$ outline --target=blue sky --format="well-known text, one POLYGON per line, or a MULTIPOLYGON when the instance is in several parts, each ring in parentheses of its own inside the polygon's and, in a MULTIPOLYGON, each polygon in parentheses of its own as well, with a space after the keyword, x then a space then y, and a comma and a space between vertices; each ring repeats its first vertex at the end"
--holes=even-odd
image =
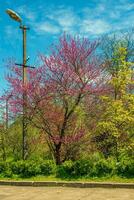
POLYGON ((37 64, 37 57, 39 53, 43 53, 48 54, 50 45, 57 40, 58 37, 64 32, 74 35, 78 35, 87 37, 91 38, 95 37, 99 37, 103 34, 109 33, 113 31, 117 31, 121 29, 126 29, 132 27, 134 24, 134 4, 133 0, 63 0, 4 0, 0 0, 0 23, 1 27, 0 32, 0 95, 4 88, 8 87, 4 79, 5 74, 8 72, 6 66, 6 60, 9 58, 14 57, 18 62, 22 62, 22 50, 21 46, 22 41, 21 30, 17 27, 19 27, 18 23, 10 19, 8 15, 4 12, 8 7, 19 13, 19 14, 23 19, 24 23, 30 27, 27 37, 28 38, 27 53, 30 57, 29 64, 37 64))

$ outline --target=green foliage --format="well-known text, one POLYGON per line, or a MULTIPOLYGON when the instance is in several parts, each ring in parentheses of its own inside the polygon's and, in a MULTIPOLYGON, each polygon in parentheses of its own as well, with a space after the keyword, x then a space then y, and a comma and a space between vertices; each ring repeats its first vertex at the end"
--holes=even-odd
POLYGON ((116 173, 121 176, 124 177, 131 178, 129 177, 134 177, 134 155, 127 154, 125 153, 121 153, 120 157, 119 158, 119 162, 117 163, 117 167, 116 171, 117 169, 116 173))
POLYGON ((26 178, 38 175, 43 175, 47 176, 54 173, 55 167, 54 163, 50 160, 43 161, 37 162, 31 160, 27 161, 26 161, 20 160, 22 161, 10 162, 0 162, 0 173, 4 175, 2 176, 9 177, 13 175, 11 174, 18 175, 20 177, 26 178))
POLYGON ((6 166, 5 162, 0 162, 0 174, 4 172, 6 170, 6 166))
POLYGON ((11 162, 10 165, 11 169, 13 173, 14 174, 18 175, 22 174, 23 171, 25 167, 25 165, 24 161, 18 161, 14 162, 11 162))
POLYGON ((114 173, 115 167, 115 162, 112 160, 100 159, 99 161, 95 163, 94 169, 93 172, 93 176, 97 177, 101 177, 111 175, 114 173), (113 162, 110 162, 111 161, 113 162))
POLYGON ((88 159, 83 159, 79 160, 74 163, 74 167, 75 175, 79 177, 80 175, 80 177, 84 176, 89 177, 101 177, 111 175, 115 172, 115 162, 112 158, 110 159, 105 159, 100 156, 94 155, 92 156, 88 159), (98 160, 97 158, 98 156, 98 160))
POLYGON ((11 168, 10 169, 10 164, 7 162, 0 162, 0 173, 3 177, 7 177, 8 178, 12 177, 13 174, 11 168))
POLYGON ((77 176, 81 176, 79 177, 84 176, 91 176, 93 172, 93 169, 94 165, 93 160, 89 159, 88 160, 82 159, 77 161, 74 163, 74 169, 76 177, 77 176))
POLYGON ((117 170, 117 174, 123 177, 134 177, 134 160, 125 160, 121 161, 119 164, 118 162, 117 170))
POLYGON ((109 97, 102 97, 102 101, 104 105, 104 110, 100 117, 100 119, 97 123, 96 129, 94 133, 94 137, 96 142, 97 148, 107 156, 112 155, 116 157, 118 159, 121 149, 128 149, 128 147, 131 147, 131 151, 134 146, 133 145, 133 139, 134 133, 133 135, 134 125, 134 110, 133 112, 134 106, 134 96, 131 94, 125 94, 121 99, 117 99, 115 100, 109 97))
POLYGON ((10 165, 11 169, 13 173, 21 176, 22 177, 26 177, 37 176, 35 175, 40 174, 40 170, 41 172, 39 164, 35 162, 28 160, 30 161, 22 161, 12 162, 10 165))
POLYGON ((54 162, 50 160, 47 160, 40 162, 40 168, 41 172, 39 172, 43 175, 46 175, 47 176, 54 173, 55 171, 55 167, 56 167, 54 163, 52 163, 54 162))
POLYGON ((6 168, 6 169, 3 174, 3 176, 8 178, 12 178, 13 174, 10 168, 6 168))
POLYGON ((116 164, 115 160, 111 158, 109 159, 99 158, 101 159, 96 160, 97 157, 92 156, 88 159, 84 159, 78 160, 74 162, 70 161, 66 161, 63 165, 57 167, 57 177, 65 178, 76 177, 74 178, 83 177, 99 177, 110 176, 114 174, 116 170, 116 164))
POLYGON ((134 160, 129 157, 122 157, 118 163, 113 157, 106 159, 102 156, 98 154, 95 154, 90 156, 90 157, 85 159, 85 158, 75 161, 74 162, 70 160, 65 162, 61 165, 56 166, 51 160, 46 160, 37 162, 33 161, 28 161, 6 162, 0 162, 0 171, 1 177, 7 177, 9 178, 15 176, 23 178, 29 178, 35 176, 33 177, 40 175, 46 176, 53 175, 59 178, 65 178, 69 179, 74 178, 80 178, 84 177, 88 178, 92 177, 109 177, 117 175, 123 177, 134 177, 134 160))
POLYGON ((65 162, 61 165, 57 166, 56 175, 56 177, 67 178, 74 176, 74 163, 71 161, 67 161, 65 162))

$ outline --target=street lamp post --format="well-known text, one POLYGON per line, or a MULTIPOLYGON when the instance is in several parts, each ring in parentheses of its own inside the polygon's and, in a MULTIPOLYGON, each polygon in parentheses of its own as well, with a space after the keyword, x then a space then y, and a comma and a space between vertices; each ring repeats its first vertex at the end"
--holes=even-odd
MULTIPOLYGON (((25 104, 27 100, 27 95, 25 91, 25 90, 24 88, 23 95, 23 128, 22 141, 23 139, 22 146, 23 144, 22 149, 23 149, 22 154, 23 160, 25 160, 27 156, 27 143, 26 139, 27 133, 27 119, 26 119, 27 117, 26 108, 25 104)), ((26 31, 30 29, 29 28, 25 26, 22 26, 21 24, 20 28, 22 29, 23 37, 23 67, 22 65, 23 69, 23 86, 25 87, 27 83, 27 69, 26 64, 27 60, 26 55, 26 31)))
MULTIPOLYGON (((20 29, 22 29, 23 41, 23 64, 15 64, 18 65, 22 66, 23 72, 23 86, 25 87, 27 83, 27 67, 31 67, 26 65, 27 61, 26 54, 26 31, 30 29, 24 25, 22 25, 22 20, 21 18, 17 13, 10 9, 7 9, 6 12, 12 19, 20 23, 20 29)), ((27 156, 27 143, 26 139, 27 133, 27 121, 26 117, 27 119, 26 112, 26 107, 25 105, 27 97, 25 90, 24 89, 23 96, 23 120, 22 137, 22 159, 25 160, 27 156)), ((31 68, 33 68, 32 66, 31 68)))

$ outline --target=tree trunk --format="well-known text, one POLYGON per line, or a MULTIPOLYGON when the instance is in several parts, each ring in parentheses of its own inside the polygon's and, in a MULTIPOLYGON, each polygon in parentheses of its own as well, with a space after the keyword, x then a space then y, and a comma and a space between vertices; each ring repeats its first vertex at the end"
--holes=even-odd
POLYGON ((3 152, 2 157, 3 157, 3 161, 6 161, 6 153, 4 145, 2 147, 3 152))
POLYGON ((57 144, 59 145, 56 145, 55 150, 55 157, 56 165, 60 165, 61 163, 61 156, 60 158, 61 155, 60 154, 61 144, 57 144))
POLYGON ((118 147, 118 141, 116 141, 115 144, 115 154, 117 162, 119 162, 119 158, 118 147))

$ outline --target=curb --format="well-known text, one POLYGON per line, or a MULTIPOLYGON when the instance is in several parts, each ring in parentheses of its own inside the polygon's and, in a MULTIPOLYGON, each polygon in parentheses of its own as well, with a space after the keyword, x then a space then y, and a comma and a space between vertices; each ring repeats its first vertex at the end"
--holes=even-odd
POLYGON ((26 186, 39 187, 44 186, 53 187, 51 186, 56 187, 66 187, 83 188, 119 188, 134 189, 134 183, 110 183, 102 182, 104 183, 96 182, 61 182, 57 181, 59 182, 53 181, 52 182, 46 181, 0 181, 0 185, 17 186, 26 186))

